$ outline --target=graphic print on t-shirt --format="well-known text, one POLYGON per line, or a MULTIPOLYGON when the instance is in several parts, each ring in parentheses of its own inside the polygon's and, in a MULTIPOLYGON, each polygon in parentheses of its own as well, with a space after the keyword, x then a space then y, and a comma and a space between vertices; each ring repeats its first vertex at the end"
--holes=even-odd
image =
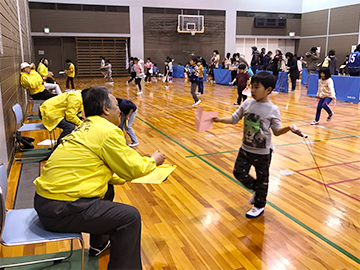
POLYGON ((243 143, 246 145, 257 148, 266 148, 266 139, 263 132, 262 128, 260 116, 253 113, 249 113, 251 114, 245 114, 244 117, 244 132, 243 143))

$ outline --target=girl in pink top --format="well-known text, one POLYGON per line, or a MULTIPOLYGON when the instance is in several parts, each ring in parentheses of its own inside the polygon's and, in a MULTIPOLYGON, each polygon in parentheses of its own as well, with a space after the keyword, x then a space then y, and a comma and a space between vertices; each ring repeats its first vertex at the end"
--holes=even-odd
POLYGON ((322 68, 319 73, 319 83, 317 95, 318 100, 318 104, 316 114, 315 120, 311 123, 311 125, 315 125, 319 124, 320 115, 322 109, 325 109, 328 114, 327 121, 331 120, 334 114, 331 110, 328 105, 332 100, 336 103, 336 99, 334 87, 334 83, 331 77, 330 70, 327 68, 322 68))
POLYGON ((153 71, 153 63, 151 62, 151 58, 147 58, 147 62, 145 64, 146 73, 145 82, 147 82, 147 80, 150 84, 151 83, 151 79, 153 71))

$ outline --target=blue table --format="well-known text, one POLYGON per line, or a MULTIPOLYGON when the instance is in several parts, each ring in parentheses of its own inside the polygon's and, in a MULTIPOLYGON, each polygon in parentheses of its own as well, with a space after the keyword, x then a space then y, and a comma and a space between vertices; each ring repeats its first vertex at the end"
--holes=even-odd
MULTIPOLYGON (((334 82, 335 91, 337 100, 355 103, 359 103, 360 87, 360 77, 356 77, 342 76, 332 75, 331 77, 334 82)), ((310 74, 307 95, 310 96, 316 97, 318 89, 318 82, 319 78, 317 74, 310 74)))
POLYGON ((232 80, 231 79, 231 71, 227 69, 214 69, 214 77, 216 84, 231 85, 232 80))
POLYGON ((176 65, 178 66, 173 66, 173 77, 176 78, 184 78, 184 66, 176 65))

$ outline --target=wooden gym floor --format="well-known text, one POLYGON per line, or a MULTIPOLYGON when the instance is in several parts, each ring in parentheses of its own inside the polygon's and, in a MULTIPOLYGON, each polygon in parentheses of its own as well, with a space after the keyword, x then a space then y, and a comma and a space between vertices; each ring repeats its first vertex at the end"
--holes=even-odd
MULTIPOLYGON (((115 78, 115 85, 109 87, 115 96, 132 100, 138 107, 138 114, 133 126, 141 144, 136 149, 142 156, 158 150, 166 154, 168 163, 179 166, 162 185, 127 184, 116 187, 116 201, 134 205, 142 214, 142 256, 144 269, 272 269, 277 270, 302 269, 360 269, 360 180, 359 176, 360 162, 360 105, 341 102, 330 105, 335 114, 331 122, 326 122, 326 112, 322 112, 319 126, 308 125, 314 118, 317 103, 316 99, 307 97, 305 87, 298 84, 295 93, 272 93, 270 100, 280 108, 283 125, 295 124, 309 136, 309 146, 314 153, 323 175, 330 195, 330 199, 303 138, 290 133, 277 137, 273 136, 274 152, 270 169, 270 179, 268 201, 264 214, 255 219, 245 219, 245 214, 251 207, 248 201, 251 193, 235 180, 232 174, 233 167, 242 138, 242 121, 236 126, 217 123, 212 130, 198 134, 194 128, 195 110, 190 92, 190 83, 177 78, 167 91, 161 81, 143 85, 145 94, 138 96, 134 84, 125 85, 125 78, 115 78), (283 169, 291 171, 291 175, 282 174, 283 169)), ((237 109, 233 104, 237 98, 236 88, 206 83, 204 96, 200 96, 202 109, 210 111, 219 111, 219 116, 229 116, 237 109)), ((47 244, 21 248, 2 248, 1 256, 7 257, 54 252, 66 248, 68 244, 47 244)), ((7 207, 12 206, 20 167, 20 162, 14 162, 11 171, 7 207)), ((105 79, 78 79, 74 80, 77 90, 105 84, 105 79)), ((100 259, 100 269, 106 269, 109 256, 107 251, 100 259)), ((47 137, 45 132, 28 133, 39 142, 47 137)), ((59 80, 61 88, 65 89, 64 80, 59 80)))

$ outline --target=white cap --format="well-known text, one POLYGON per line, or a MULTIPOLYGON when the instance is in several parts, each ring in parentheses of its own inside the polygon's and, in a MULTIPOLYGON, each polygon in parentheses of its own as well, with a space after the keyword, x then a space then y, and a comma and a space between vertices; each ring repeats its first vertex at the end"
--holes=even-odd
POLYGON ((31 65, 27 62, 23 62, 22 64, 21 62, 20 69, 22 70, 27 67, 31 67, 31 65))

